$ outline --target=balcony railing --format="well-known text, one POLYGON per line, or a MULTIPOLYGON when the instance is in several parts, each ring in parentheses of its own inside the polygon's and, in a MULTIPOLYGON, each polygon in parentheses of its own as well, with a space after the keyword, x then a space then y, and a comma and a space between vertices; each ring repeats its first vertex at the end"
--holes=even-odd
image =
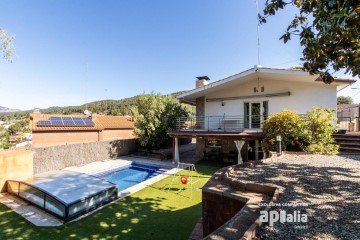
POLYGON ((252 116, 244 115, 241 116, 216 116, 194 117, 181 117, 177 118, 177 130, 195 130, 216 131, 220 131, 237 132, 242 131, 248 129, 262 129, 262 121, 266 119, 266 116, 262 115, 250 115, 252 116))

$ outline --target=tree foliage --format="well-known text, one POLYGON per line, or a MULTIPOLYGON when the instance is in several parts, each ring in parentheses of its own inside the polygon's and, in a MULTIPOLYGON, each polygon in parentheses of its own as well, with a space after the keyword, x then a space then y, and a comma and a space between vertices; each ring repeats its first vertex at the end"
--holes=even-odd
POLYGON ((337 105, 344 104, 353 104, 353 99, 351 97, 347 96, 341 96, 337 97, 337 105))
POLYGON ((137 98, 136 107, 132 107, 133 115, 136 119, 135 126, 135 134, 140 137, 141 146, 153 149, 157 149, 167 142, 169 138, 167 134, 176 128, 176 117, 187 117, 190 111, 187 105, 182 104, 172 96, 168 95, 153 94, 144 94, 137 98))
POLYGON ((268 16, 275 15, 277 11, 291 5, 297 7, 299 11, 291 21, 284 34, 280 37, 285 43, 290 40, 292 35, 298 35, 300 39, 300 44, 304 47, 303 54, 303 69, 313 74, 319 74, 325 83, 331 83, 334 79, 331 75, 332 70, 337 71, 343 68, 354 77, 360 75, 360 4, 358 0, 292 0, 287 2, 283 0, 267 0, 263 11, 264 15, 259 17, 260 23, 265 23, 268 16))
POLYGON ((13 51, 13 38, 12 36, 8 34, 6 30, 0 28, 0 52, 4 53, 3 54, 3 58, 11 62, 13 51))
POLYGON ((282 148, 286 149, 287 146, 296 145, 302 150, 308 152, 313 152, 327 154, 336 154, 338 151, 338 145, 333 144, 334 140, 332 136, 336 129, 334 122, 336 120, 334 110, 330 109, 325 109, 318 107, 314 107, 311 112, 309 112, 301 119, 294 111, 286 110, 276 114, 271 115, 268 119, 263 122, 263 134, 264 138, 262 144, 266 151, 272 151, 276 150, 276 136, 280 135, 282 139, 282 148))

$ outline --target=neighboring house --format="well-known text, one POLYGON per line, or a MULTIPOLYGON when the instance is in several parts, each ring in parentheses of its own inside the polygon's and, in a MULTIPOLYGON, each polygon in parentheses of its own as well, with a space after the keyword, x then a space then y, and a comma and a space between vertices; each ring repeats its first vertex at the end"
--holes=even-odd
POLYGON ((339 128, 349 131, 359 131, 359 104, 339 104, 341 105, 337 105, 337 112, 338 124, 339 128))
POLYGON ((339 104, 341 105, 337 105, 337 117, 339 118, 343 118, 343 120, 346 120, 346 118, 350 118, 348 119, 352 120, 359 117, 359 104, 339 104))
POLYGON ((272 114, 277 113, 285 109, 293 110, 300 114, 304 114, 309 111, 315 106, 337 110, 337 91, 353 84, 356 80, 336 78, 332 84, 324 84, 318 75, 311 75, 306 72, 295 69, 279 69, 257 66, 229 77, 210 83, 208 76, 198 77, 196 88, 176 96, 182 102, 196 105, 196 118, 179 118, 176 131, 169 134, 174 138, 175 151, 174 158, 178 162, 177 143, 179 138, 196 138, 196 158, 220 158, 230 161, 237 157, 237 153, 240 149, 243 159, 259 159, 264 155, 261 148, 262 128, 262 121, 272 114))
POLYGON ((24 134, 23 132, 16 132, 16 134, 11 136, 10 135, 8 141, 12 143, 23 139, 24 137, 25 139, 24 134))
POLYGON ((30 142, 32 139, 32 133, 24 133, 23 135, 25 139, 29 140, 30 142))
POLYGON ((68 115, 42 114, 38 111, 34 111, 30 116, 29 126, 32 131, 32 147, 45 147, 59 145, 105 141, 136 138, 134 134, 134 122, 132 118, 128 116, 97 116, 91 117, 84 115, 68 115))

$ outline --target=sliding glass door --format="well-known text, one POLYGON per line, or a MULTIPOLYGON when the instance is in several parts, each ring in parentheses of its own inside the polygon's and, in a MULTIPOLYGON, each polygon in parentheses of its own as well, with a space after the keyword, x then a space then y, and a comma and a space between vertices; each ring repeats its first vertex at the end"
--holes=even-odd
POLYGON ((264 101, 260 102, 245 102, 244 105, 244 128, 261 128, 262 126, 262 121, 266 119, 268 115, 268 101, 264 101))

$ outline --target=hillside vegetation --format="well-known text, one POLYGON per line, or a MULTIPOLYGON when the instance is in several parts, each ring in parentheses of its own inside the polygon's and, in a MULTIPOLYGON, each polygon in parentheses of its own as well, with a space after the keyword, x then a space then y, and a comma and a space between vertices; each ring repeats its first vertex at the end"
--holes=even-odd
MULTIPOLYGON (((138 95, 133 97, 116 100, 104 100, 87 103, 87 109, 91 112, 97 114, 101 114, 117 116, 132 115, 131 109, 136 106, 137 101, 141 95, 138 95)), ((39 110, 43 113, 52 114, 62 114, 66 115, 75 114, 82 114, 86 108, 86 104, 76 106, 56 107, 52 107, 39 110)), ((27 111, 23 111, 8 113, 4 113, 0 114, 0 120, 21 119, 28 116, 33 110, 29 110, 27 111)), ((169 94, 174 98, 185 91, 180 91, 182 92, 177 92, 169 94)))

